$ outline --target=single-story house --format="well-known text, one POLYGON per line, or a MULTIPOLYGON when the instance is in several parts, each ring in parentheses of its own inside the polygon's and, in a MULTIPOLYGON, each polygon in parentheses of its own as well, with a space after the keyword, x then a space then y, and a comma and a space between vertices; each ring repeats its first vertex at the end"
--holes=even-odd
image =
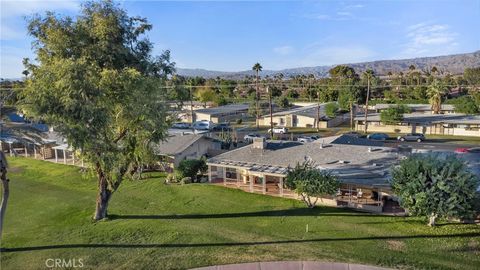
MULTIPOLYGON (((404 114, 404 119, 396 125, 388 125, 381 122, 380 113, 372 113, 367 115, 368 127, 368 132, 375 132, 400 133, 422 133, 428 135, 443 135, 466 136, 473 136, 480 137, 480 115, 450 114, 426 114, 416 113, 404 114)), ((358 115, 355 118, 355 127, 357 131, 364 131, 364 115, 358 115)))
POLYGON ((164 170, 169 171, 173 170, 182 160, 189 159, 198 159, 202 157, 208 157, 213 150, 218 150, 222 147, 219 141, 201 134, 192 134, 180 135, 176 135, 170 136, 164 141, 154 145, 154 153, 162 157, 162 165, 164 170))
POLYGON ((328 170, 339 178, 341 186, 336 195, 322 197, 320 202, 327 205, 353 208, 374 212, 386 212, 399 208, 392 193, 388 180, 391 166, 399 160, 400 154, 393 148, 331 143, 340 137, 336 136, 320 139, 314 142, 304 144, 292 141, 267 141, 260 139, 254 140, 253 144, 227 152, 211 158, 207 161, 209 182, 240 189, 249 192, 285 197, 299 198, 294 192, 285 188, 283 183, 290 167, 293 168, 297 163, 301 163, 307 160, 313 161, 317 169, 328 170))
MULTIPOLYGON (((434 113, 432 109, 430 104, 403 104, 406 106, 410 108, 412 113, 417 113, 432 114, 434 113)), ((399 106, 396 104, 377 104, 373 106, 373 110, 377 113, 381 113, 380 112, 389 108, 399 106)), ((441 107, 440 113, 443 114, 448 114, 455 113, 455 106, 451 104, 442 104, 441 107)), ((370 111, 370 107, 369 105, 369 109, 370 111)))
POLYGON ((194 121, 199 121, 204 120, 211 121, 214 123, 219 123, 231 121, 234 121, 238 119, 243 119, 248 117, 249 104, 245 103, 238 104, 232 104, 221 106, 202 109, 198 109, 193 111, 194 117, 194 121))
MULTIPOLYGON (((277 126, 291 127, 320 128, 326 128, 338 126, 349 119, 349 114, 345 114, 339 115, 333 118, 326 116, 325 112, 325 108, 326 102, 319 105, 317 104, 298 107, 288 110, 277 112, 272 114, 272 123, 277 126)), ((270 126, 270 114, 262 116, 259 120, 259 125, 270 126)))

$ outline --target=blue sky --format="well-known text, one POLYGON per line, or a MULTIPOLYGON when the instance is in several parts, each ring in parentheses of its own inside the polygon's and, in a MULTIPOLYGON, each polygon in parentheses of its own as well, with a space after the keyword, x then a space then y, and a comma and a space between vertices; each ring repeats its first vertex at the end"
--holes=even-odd
MULTIPOLYGON (((308 66, 328 65, 387 59, 396 59, 470 52, 480 49, 480 0, 452 1, 393 1, 379 0, 375 1, 166 1, 119 1, 120 5, 132 15, 146 16, 154 26, 148 37, 154 42, 156 54, 169 48, 178 67, 231 71, 248 70, 257 60, 266 69, 278 69, 308 66)), ((22 57, 32 57, 31 40, 26 34, 26 25, 23 16, 51 9, 61 14, 74 15, 78 12, 80 1, 43 1, 1 0, 1 6, 1 63, 0 78, 21 78, 22 65, 22 57)))

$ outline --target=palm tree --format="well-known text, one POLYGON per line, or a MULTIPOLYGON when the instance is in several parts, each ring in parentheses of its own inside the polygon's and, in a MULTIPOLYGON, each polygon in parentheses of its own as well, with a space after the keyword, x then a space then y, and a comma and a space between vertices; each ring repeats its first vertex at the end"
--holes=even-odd
POLYGON ((367 80, 367 92, 365 106, 365 115, 364 132, 367 133, 368 129, 367 119, 368 117, 368 104, 370 93, 370 88, 371 80, 375 75, 374 76, 374 72, 372 69, 368 69, 363 73, 363 77, 367 80))
POLYGON ((262 67, 263 68, 260 63, 257 62, 252 68, 256 73, 256 98, 255 96, 256 104, 256 124, 257 130, 259 127, 259 87, 258 83, 259 79, 259 72, 262 71, 262 67))
POLYGON ((431 108, 434 113, 435 114, 439 114, 439 113, 441 109, 442 98, 446 93, 447 88, 441 80, 435 79, 429 86, 427 89, 427 95, 429 96, 429 100, 431 105, 431 108))

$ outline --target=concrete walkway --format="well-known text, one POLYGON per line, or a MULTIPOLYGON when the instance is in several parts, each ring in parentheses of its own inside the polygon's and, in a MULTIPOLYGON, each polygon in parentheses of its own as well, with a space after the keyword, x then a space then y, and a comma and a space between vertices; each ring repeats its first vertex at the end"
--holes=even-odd
POLYGON ((372 266, 355 264, 343 263, 322 262, 308 261, 280 261, 276 262, 261 262, 238 264, 211 266, 199 268, 191 269, 194 270, 390 270, 392 269, 372 266))

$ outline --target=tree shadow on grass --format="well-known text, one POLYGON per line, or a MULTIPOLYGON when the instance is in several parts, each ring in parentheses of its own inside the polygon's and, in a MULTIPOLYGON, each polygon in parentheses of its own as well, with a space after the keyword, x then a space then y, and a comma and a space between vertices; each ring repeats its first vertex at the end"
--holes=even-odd
POLYGON ((260 217, 323 217, 327 216, 332 217, 338 216, 355 217, 400 217, 398 216, 389 216, 374 214, 357 212, 339 209, 334 209, 316 208, 312 209, 304 208, 293 208, 291 209, 274 210, 251 212, 228 213, 208 214, 185 214, 163 215, 109 215, 109 219, 115 220, 116 219, 207 219, 230 218, 260 217))
POLYGON ((479 233, 458 233, 460 234, 437 235, 431 235, 425 234, 417 235, 395 236, 381 236, 359 237, 335 238, 296 239, 291 240, 269 241, 236 242, 210 243, 177 243, 161 244, 157 243, 143 244, 122 244, 118 243, 108 244, 70 244, 54 245, 34 246, 26 247, 4 248, 0 249, 1 252, 20 252, 46 250, 62 249, 85 248, 188 248, 211 247, 225 247, 246 246, 269 245, 285 244, 306 243, 356 241, 383 240, 395 240, 418 239, 463 238, 480 237, 479 233))

